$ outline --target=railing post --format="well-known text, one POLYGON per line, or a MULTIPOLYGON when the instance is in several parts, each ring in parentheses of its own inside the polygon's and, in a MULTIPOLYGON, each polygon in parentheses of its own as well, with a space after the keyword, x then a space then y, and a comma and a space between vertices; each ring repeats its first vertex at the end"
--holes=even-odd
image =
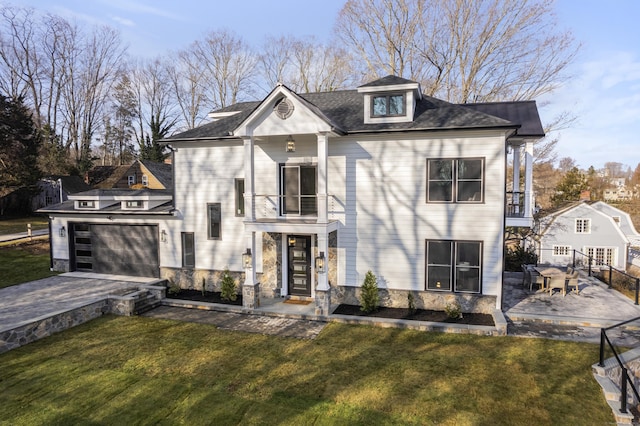
POLYGON ((627 370, 625 367, 621 367, 621 382, 622 380, 621 387, 621 404, 620 409, 621 413, 626 413, 627 411, 627 385, 628 377, 627 370))
POLYGON ((604 358, 605 338, 605 332, 604 328, 601 328, 600 343, 599 364, 597 364, 601 367, 604 367, 604 358))
POLYGON ((612 288, 612 271, 613 269, 611 265, 609 265, 609 270, 608 287, 611 288, 612 288))
POLYGON ((638 305, 639 299, 640 280, 640 278, 635 278, 635 305, 638 305))
POLYGON ((591 277, 592 275, 592 260, 591 256, 588 256, 588 276, 591 277))
POLYGON ((572 267, 575 268, 576 264, 576 251, 574 248, 573 252, 572 267))

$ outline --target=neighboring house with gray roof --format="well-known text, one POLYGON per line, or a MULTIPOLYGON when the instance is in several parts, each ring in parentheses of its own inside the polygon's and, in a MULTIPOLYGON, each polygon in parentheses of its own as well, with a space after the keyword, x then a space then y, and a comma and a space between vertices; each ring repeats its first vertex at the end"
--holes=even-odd
POLYGON ((576 261, 584 262, 584 256, 592 258, 592 265, 609 265, 625 271, 628 261, 630 241, 634 240, 637 245, 639 238, 628 215, 620 210, 603 202, 575 202, 540 218, 540 233, 537 245, 539 257, 539 263, 559 265, 565 265, 573 262, 574 251, 580 252, 576 255, 576 261))
POLYGON ((97 189, 126 189, 131 188, 172 189, 172 169, 171 164, 154 162, 147 160, 136 160, 131 165, 113 166, 97 166, 87 172, 86 178, 87 182, 97 189))
POLYGON ((339 303, 358 304, 357 294, 367 271, 373 271, 384 294, 383 305, 406 306, 408 294, 414 295, 417 308, 438 309, 457 299, 465 311, 492 313, 501 306, 504 226, 533 226, 532 159, 533 143, 544 135, 535 102, 515 102, 461 106, 423 95, 418 83, 390 75, 353 90, 299 94, 279 83, 262 101, 238 103, 209 114, 213 121, 163 140, 172 149, 173 195, 171 203, 152 204, 147 192, 148 204, 132 204, 136 197, 124 199, 122 194, 95 193, 74 198, 74 204, 47 210, 54 222, 52 244, 54 264, 66 270, 95 265, 108 268, 85 248, 88 241, 102 251, 112 235, 126 235, 128 228, 141 230, 120 248, 124 255, 106 254, 124 262, 148 257, 147 266, 120 266, 141 272, 151 270, 183 287, 219 289, 221 273, 228 268, 242 287, 244 307, 254 309, 262 298, 298 297, 315 302, 318 314, 327 314, 339 303), (508 180, 506 172, 510 154, 517 167, 508 180), (505 197, 507 182, 515 182, 505 197))
POLYGON ((34 211, 40 208, 59 203, 68 200, 70 195, 85 191, 92 189, 78 176, 67 176, 55 175, 40 179, 37 184, 39 191, 32 199, 32 207, 34 211))

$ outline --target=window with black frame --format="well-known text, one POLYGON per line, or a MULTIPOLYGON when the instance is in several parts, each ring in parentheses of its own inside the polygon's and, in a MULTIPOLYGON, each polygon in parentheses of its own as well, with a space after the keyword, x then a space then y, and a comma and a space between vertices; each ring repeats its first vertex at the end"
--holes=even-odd
POLYGON ((482 203, 484 200, 484 158, 460 158, 458 159, 427 159, 427 202, 432 203, 482 203))
POLYGON ((426 290, 449 291, 471 293, 481 293, 481 263, 482 243, 478 241, 426 240, 426 290))
POLYGON ((208 239, 221 239, 221 203, 207 203, 208 229, 208 239))
POLYGON ((372 96, 371 101, 371 113, 372 117, 397 116, 401 116, 405 115, 405 96, 402 94, 392 94, 390 95, 380 95, 372 96))
POLYGON ((182 266, 188 268, 195 268, 195 252, 194 233, 186 232, 181 233, 182 251, 182 266))

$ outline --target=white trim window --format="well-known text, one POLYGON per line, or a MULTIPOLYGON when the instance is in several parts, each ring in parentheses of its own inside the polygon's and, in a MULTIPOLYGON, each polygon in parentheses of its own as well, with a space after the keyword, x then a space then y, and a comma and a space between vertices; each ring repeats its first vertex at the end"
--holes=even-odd
POLYGON ((426 252, 425 270, 426 282, 426 290, 462 292, 467 293, 481 293, 482 242, 478 241, 426 240, 425 248, 426 252))
POLYGON ((569 256, 572 250, 572 247, 568 245, 554 245, 553 248, 553 256, 569 256))
POLYGON ((148 177, 148 176, 143 174, 141 178, 141 182, 143 186, 148 187, 149 182, 148 177))
POLYGON ((406 115, 405 100, 405 95, 400 93, 396 93, 392 94, 377 94, 371 96, 371 117, 379 117, 402 116, 406 115))
POLYGON ((578 234, 589 234, 591 230, 591 219, 587 218, 579 218, 575 219, 575 233, 578 234))
POLYGON ((129 175, 128 178, 127 183, 128 181, 128 186, 131 186, 136 184, 136 176, 135 174, 133 175, 129 175))
POLYGON ((592 260, 591 262, 592 266, 609 265, 614 266, 617 262, 617 252, 616 248, 610 247, 586 247, 585 252, 592 260))

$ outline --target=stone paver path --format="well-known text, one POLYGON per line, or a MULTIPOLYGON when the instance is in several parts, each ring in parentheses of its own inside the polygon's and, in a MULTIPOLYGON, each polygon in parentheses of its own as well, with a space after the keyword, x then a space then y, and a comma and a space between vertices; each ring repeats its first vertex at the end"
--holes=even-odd
POLYGON ((312 339, 316 337, 326 325, 325 322, 278 317, 235 313, 167 306, 161 306, 143 314, 143 316, 216 325, 218 328, 229 330, 274 335, 285 337, 290 337, 312 339))

